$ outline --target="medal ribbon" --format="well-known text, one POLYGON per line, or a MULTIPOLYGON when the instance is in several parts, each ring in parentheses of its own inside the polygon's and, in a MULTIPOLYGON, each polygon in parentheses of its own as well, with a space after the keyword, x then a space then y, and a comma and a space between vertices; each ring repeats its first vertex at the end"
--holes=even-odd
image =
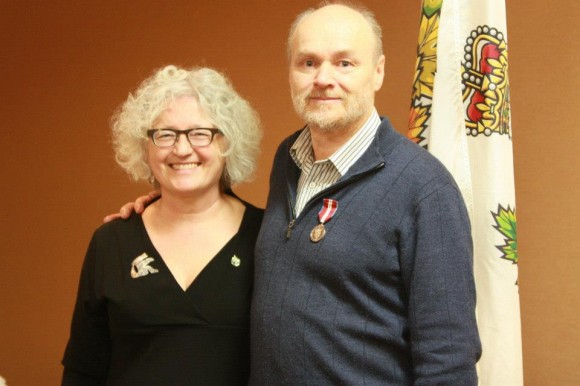
POLYGON ((324 199, 323 200, 323 205, 320 211, 319 212, 318 217, 321 224, 323 224, 331 219, 334 215, 337 209, 338 205, 338 201, 326 198, 324 199))

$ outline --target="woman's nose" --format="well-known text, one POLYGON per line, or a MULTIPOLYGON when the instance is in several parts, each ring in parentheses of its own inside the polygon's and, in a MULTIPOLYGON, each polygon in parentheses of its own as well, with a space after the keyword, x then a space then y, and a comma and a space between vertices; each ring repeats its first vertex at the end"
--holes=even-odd
POLYGON ((181 132, 178 136, 174 145, 174 153, 180 155, 184 154, 188 154, 192 152, 192 146, 189 141, 186 134, 181 132))

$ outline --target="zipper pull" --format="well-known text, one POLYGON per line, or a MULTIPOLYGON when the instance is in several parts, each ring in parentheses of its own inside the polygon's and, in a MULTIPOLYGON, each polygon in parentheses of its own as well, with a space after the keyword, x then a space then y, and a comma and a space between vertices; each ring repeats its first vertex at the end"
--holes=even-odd
POLYGON ((295 221, 293 218, 289 223, 287 228, 286 235, 286 239, 289 239, 291 235, 293 226, 295 221))

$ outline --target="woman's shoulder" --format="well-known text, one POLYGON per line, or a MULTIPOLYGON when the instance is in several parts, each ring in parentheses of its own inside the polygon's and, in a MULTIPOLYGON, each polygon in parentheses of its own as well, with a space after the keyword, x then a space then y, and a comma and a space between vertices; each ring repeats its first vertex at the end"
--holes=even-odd
POLYGON ((264 209, 259 208, 248 202, 242 201, 245 207, 246 207, 244 215, 244 222, 247 224, 251 224, 256 227, 259 228, 262 222, 264 214, 264 209))
POLYGON ((250 203, 242 200, 242 202, 246 208, 246 210, 257 215, 263 215, 265 209, 257 207, 250 203))
POLYGON ((259 223, 261 220, 264 214, 264 209, 257 207, 249 202, 243 199, 236 194, 231 190, 232 189, 226 191, 226 193, 236 199, 244 205, 245 209, 244 217, 250 217, 255 219, 259 219, 259 223))
POLYGON ((123 219, 119 218, 103 224, 98 227, 94 232, 93 238, 108 238, 117 236, 128 235, 135 232, 139 232, 143 228, 142 216, 133 212, 128 219, 123 219))
POLYGON ((260 228, 263 219, 264 213, 264 209, 259 208, 248 202, 237 197, 236 198, 243 204, 245 208, 244 212, 240 226, 240 233, 244 234, 252 238, 256 238, 260 228))

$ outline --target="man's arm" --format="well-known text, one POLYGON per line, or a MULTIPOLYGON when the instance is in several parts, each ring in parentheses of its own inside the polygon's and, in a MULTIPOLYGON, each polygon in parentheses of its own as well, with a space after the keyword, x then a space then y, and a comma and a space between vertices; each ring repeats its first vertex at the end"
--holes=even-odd
POLYGON ((138 197, 134 202, 127 203, 121 207, 119 213, 111 214, 107 215, 103 220, 104 223, 109 222, 117 218, 121 218, 126 219, 130 216, 133 211, 139 214, 143 212, 146 206, 160 196, 160 191, 150 191, 147 195, 138 197))
POLYGON ((473 251, 469 219, 460 193, 452 183, 439 187, 423 197, 416 208, 412 234, 408 241, 414 244, 406 251, 410 253, 404 260, 413 262, 407 269, 406 280, 409 293, 409 314, 411 346, 416 385, 444 384, 449 385, 477 385, 476 363, 481 355, 481 349, 475 317, 475 287, 473 273, 473 251))

